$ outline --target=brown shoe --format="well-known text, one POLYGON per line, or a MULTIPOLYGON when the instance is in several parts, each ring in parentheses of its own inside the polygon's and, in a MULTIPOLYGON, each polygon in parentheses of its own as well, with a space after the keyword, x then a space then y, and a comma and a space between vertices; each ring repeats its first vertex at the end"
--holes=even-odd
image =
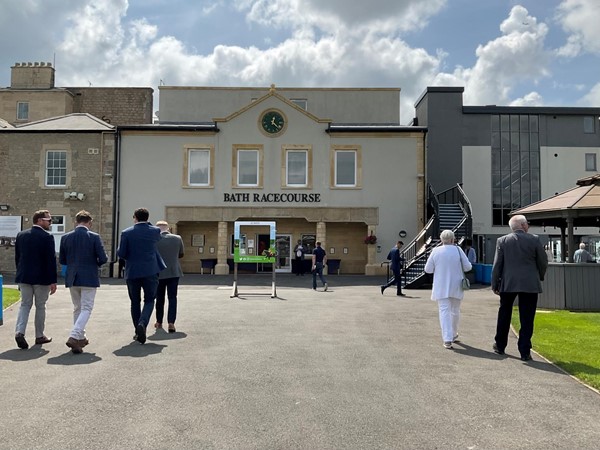
POLYGON ((71 348, 71 351, 76 354, 82 353, 82 348, 79 343, 79 341, 71 337, 70 336, 66 343, 67 347, 71 348))
POLYGON ((176 331, 175 325, 173 323, 169 323, 168 326, 168 332, 171 333, 175 333, 176 331))
POLYGON ((41 336, 41 337, 36 338, 35 343, 36 345, 40 345, 50 343, 52 340, 52 338, 49 338, 45 336, 41 336))
POLYGON ((89 344, 89 340, 87 338, 83 338, 83 339, 76 340, 81 348, 82 348, 88 345, 89 344))
POLYGON ((157 322, 154 324, 154 328, 158 329, 162 329, 162 324, 161 322, 157 322))

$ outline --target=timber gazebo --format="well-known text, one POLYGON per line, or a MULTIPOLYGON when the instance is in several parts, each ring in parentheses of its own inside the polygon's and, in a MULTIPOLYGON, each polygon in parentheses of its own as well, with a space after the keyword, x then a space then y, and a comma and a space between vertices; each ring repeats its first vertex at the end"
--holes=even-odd
POLYGON ((575 241, 573 231, 575 227, 600 227, 600 174, 584 178, 578 180, 575 187, 552 197, 510 212, 511 216, 520 214, 525 215, 530 224, 546 227, 556 227, 561 229, 561 249, 568 249, 568 263, 565 262, 566 251, 562 251, 561 262, 549 264, 542 286, 543 290, 538 299, 538 306, 543 308, 588 311, 600 311, 600 264, 573 264, 573 252, 575 248, 575 241))
MULTIPOLYGON (((575 227, 596 227, 600 229, 600 174, 580 179, 576 182, 577 186, 547 199, 540 201, 510 212, 510 216, 522 214, 526 216, 531 225, 547 227, 558 227, 561 231, 561 249, 568 249, 568 262, 573 262, 572 257, 575 246, 573 231, 575 227)), ((563 251, 561 256, 562 262, 565 262, 565 252, 563 251)))

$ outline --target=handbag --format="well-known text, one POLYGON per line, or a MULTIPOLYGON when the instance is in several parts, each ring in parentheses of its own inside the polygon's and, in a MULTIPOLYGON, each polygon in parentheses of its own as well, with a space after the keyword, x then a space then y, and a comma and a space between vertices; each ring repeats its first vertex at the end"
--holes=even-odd
POLYGON ((470 283, 468 279, 465 274, 463 265, 462 264, 462 258, 460 254, 462 250, 457 246, 456 245, 457 250, 459 253, 459 257, 463 274, 463 278, 461 282, 461 289, 464 290, 469 290, 470 288, 470 283))

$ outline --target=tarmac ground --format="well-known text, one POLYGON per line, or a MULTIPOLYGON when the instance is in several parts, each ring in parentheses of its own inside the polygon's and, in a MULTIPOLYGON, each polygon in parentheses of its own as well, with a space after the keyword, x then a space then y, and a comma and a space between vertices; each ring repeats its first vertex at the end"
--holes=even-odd
POLYGON ((498 300, 487 286, 476 286, 464 295, 459 342, 453 350, 443 349, 436 303, 430 300, 431 290, 406 290, 407 297, 397 297, 393 287, 381 295, 378 277, 329 275, 329 291, 312 291, 310 276, 277 275, 277 298, 270 298, 271 275, 239 276, 239 296, 231 298, 232 276, 186 275, 181 280, 176 334, 148 327, 148 340, 144 346, 134 341, 126 287, 123 280, 103 280, 87 330, 90 343, 81 354, 72 354, 65 344, 72 324, 72 305, 68 290, 62 285, 47 303, 46 333, 54 342, 34 346, 33 309, 27 329, 28 351, 15 347, 14 328, 20 302, 4 311, 4 325, 0 327, 0 449, 518 449, 594 449, 600 446, 600 395, 534 353, 534 361, 520 362, 515 336, 511 336, 505 357, 492 352, 498 300))

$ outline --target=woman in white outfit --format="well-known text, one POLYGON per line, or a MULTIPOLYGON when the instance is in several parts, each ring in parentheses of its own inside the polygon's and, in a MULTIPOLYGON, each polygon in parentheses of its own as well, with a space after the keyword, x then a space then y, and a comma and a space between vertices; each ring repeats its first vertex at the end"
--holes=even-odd
POLYGON ((425 272, 434 274, 431 300, 437 300, 439 308, 439 316, 444 347, 448 349, 452 349, 452 343, 458 339, 458 326, 460 314, 460 302, 463 298, 462 281, 464 272, 471 270, 472 266, 464 252, 454 244, 454 233, 450 230, 443 230, 440 236, 443 245, 436 247, 430 255, 425 266, 425 272))

